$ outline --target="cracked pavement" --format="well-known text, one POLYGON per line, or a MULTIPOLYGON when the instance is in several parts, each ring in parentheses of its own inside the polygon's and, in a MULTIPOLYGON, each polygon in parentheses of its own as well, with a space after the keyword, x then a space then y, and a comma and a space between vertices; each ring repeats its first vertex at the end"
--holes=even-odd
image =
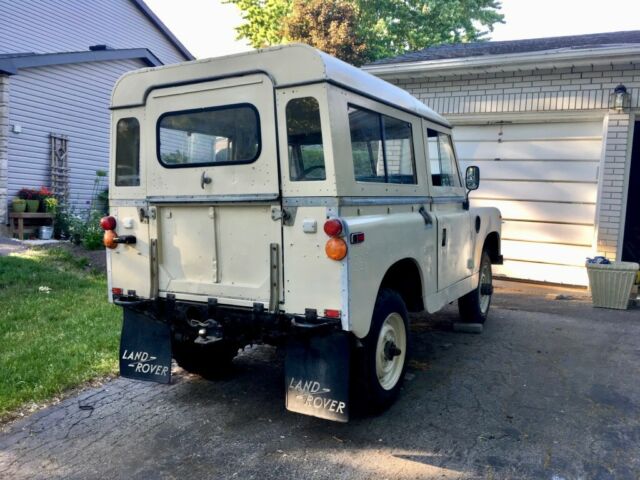
POLYGON ((282 358, 272 347, 254 347, 236 359, 234 376, 214 383, 177 371, 171 386, 118 379, 84 392, 3 428, 0 438, 0 478, 13 479, 189 479, 212 478, 265 479, 297 478, 320 479, 532 478, 563 479, 636 479, 640 477, 640 310, 618 311, 593 309, 580 291, 499 282, 490 317, 482 335, 451 332, 456 312, 452 306, 435 315, 412 318, 413 356, 399 401, 383 415, 338 424, 285 412, 282 358), (556 300, 554 295, 568 293, 573 299, 556 300))

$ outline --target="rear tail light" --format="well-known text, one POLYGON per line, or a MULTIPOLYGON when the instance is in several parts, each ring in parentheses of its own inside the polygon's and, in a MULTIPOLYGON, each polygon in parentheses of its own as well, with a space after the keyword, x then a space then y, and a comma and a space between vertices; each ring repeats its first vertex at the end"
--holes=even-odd
POLYGON ((116 232, 113 230, 107 230, 104 232, 103 239, 103 243, 105 247, 111 249, 115 249, 118 245, 117 241, 116 243, 117 236, 116 232))
POLYGON ((112 294, 115 295, 121 295, 123 294, 123 290, 124 289, 115 287, 111 289, 112 294))
POLYGON ((325 309, 324 312, 324 316, 328 318, 341 318, 341 311, 336 309, 325 309))
POLYGON ((330 259, 337 260, 341 260, 345 258, 347 254, 347 245, 343 238, 339 238, 333 237, 328 240, 326 244, 325 249, 326 254, 330 259))
POLYGON ((326 221, 324 225, 324 231, 327 235, 331 237, 335 237, 340 236, 343 231, 343 227, 342 222, 338 219, 334 218, 326 221))
POLYGON ((101 218, 100 222, 100 226, 103 230, 107 231, 111 230, 115 230, 117 224, 116 219, 112 216, 106 216, 101 218))

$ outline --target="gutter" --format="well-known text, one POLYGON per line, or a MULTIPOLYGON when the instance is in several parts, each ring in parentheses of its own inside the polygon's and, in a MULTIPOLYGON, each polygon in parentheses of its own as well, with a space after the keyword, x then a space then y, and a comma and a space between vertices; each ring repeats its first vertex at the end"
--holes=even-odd
POLYGON ((409 76, 416 73, 437 73, 445 71, 448 73, 474 71, 491 72, 523 68, 549 68, 561 64, 566 67, 569 62, 572 66, 589 66, 595 64, 604 64, 625 62, 640 61, 640 44, 626 44, 622 46, 614 46, 594 48, 549 50, 545 51, 510 54, 491 55, 411 62, 402 62, 362 66, 363 71, 386 78, 399 78, 409 76))

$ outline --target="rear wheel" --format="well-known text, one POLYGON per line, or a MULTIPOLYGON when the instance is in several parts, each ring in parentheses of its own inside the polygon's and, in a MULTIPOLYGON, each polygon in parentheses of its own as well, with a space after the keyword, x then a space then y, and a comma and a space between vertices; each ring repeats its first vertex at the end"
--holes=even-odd
POLYGON ((406 368, 409 347, 408 328, 408 316, 406 307, 400 295, 393 290, 382 289, 376 301, 369 333, 362 341, 363 348, 359 350, 355 360, 354 383, 355 392, 353 392, 362 410, 366 413, 377 413, 387 408, 395 401, 401 388, 406 368))
POLYGON ((190 373, 198 374, 204 378, 211 379, 219 378, 230 372, 232 359, 237 355, 238 347, 224 341, 220 341, 209 345, 202 345, 191 342, 175 342, 173 346, 173 357, 181 368, 190 373))
POLYGON ((483 324, 486 320, 488 315, 493 292, 492 277, 491 260, 487 252, 483 251, 481 258, 481 262, 479 274, 479 282, 478 287, 464 296, 458 299, 459 315, 463 323, 479 323, 483 324))

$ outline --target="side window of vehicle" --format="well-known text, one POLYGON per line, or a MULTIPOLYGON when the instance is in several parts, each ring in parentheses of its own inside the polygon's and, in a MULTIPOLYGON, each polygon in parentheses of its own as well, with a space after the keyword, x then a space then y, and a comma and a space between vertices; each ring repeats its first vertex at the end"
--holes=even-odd
POLYGON ((140 128, 138 120, 135 117, 119 119, 116 129, 115 186, 140 186, 140 164, 139 160, 140 140, 140 128))
POLYGON ((290 180, 295 181, 317 181, 326 179, 325 164, 319 103, 313 96, 289 100, 286 107, 286 114, 290 180))
POLYGON ((374 112, 355 107, 350 105, 348 110, 355 179, 360 182, 394 183, 405 184, 416 184, 415 172, 411 124, 407 122, 374 112))
POLYGON ((427 128, 428 157, 430 162, 432 183, 433 186, 452 187, 461 187, 452 143, 450 135, 427 128))

